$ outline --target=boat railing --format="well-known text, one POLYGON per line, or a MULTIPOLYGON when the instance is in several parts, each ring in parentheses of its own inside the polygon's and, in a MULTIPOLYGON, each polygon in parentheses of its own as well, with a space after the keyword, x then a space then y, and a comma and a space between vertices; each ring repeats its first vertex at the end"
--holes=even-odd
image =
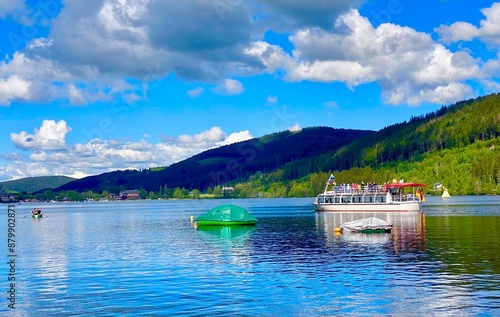
POLYGON ((349 188, 344 188, 337 186, 334 187, 330 190, 325 191, 324 194, 374 194, 387 193, 387 189, 382 185, 378 185, 374 186, 366 186, 363 188, 355 189, 348 187, 349 188))
POLYGON ((389 193, 392 201, 402 202, 409 201, 415 202, 416 201, 420 201, 419 197, 414 193, 403 193, 402 191, 398 191, 394 189, 388 189, 382 185, 378 185, 370 187, 365 187, 364 189, 342 188, 338 186, 333 187, 331 190, 328 190, 318 196, 324 196, 327 202, 334 202, 330 199, 327 199, 327 197, 334 196, 340 197, 340 202, 348 199, 344 197, 350 197, 349 201, 354 201, 354 196, 363 196, 363 201, 365 196, 371 196, 375 201, 377 197, 383 196, 384 197, 389 193))

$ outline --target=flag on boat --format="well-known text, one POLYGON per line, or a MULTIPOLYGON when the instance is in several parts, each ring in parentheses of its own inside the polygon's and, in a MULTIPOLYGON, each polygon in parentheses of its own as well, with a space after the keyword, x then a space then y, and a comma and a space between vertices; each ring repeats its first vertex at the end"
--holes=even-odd
POLYGON ((335 183, 335 176, 332 174, 331 174, 327 182, 329 184, 335 183))
POLYGON ((419 198, 420 198, 421 202, 425 202, 425 198, 423 194, 420 189, 421 188, 419 188, 416 193, 419 198))

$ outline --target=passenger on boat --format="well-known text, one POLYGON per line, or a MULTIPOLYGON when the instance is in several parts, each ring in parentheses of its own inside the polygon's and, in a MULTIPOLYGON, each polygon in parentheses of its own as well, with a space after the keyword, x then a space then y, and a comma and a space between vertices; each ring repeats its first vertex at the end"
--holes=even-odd
POLYGON ((33 215, 38 215, 42 214, 42 212, 40 208, 35 208, 31 211, 33 215))

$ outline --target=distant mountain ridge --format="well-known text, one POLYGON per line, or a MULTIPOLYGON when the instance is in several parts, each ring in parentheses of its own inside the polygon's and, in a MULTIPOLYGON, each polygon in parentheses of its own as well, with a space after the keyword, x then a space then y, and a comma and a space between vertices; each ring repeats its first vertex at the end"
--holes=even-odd
POLYGON ((100 193, 104 190, 115 193, 120 190, 140 188, 148 191, 158 191, 160 187, 166 185, 170 188, 198 189, 202 191, 215 186, 237 181, 245 181, 251 176, 258 172, 267 173, 278 169, 291 162, 317 156, 341 147, 360 137, 375 133, 375 131, 365 130, 336 129, 328 127, 312 127, 293 132, 285 131, 205 151, 192 157, 164 168, 147 169, 140 171, 117 171, 88 177, 68 183, 55 190, 91 191, 100 193))
POLYGON ((23 192, 32 193, 47 189, 53 189, 61 186, 77 179, 65 176, 43 176, 41 177, 32 177, 15 180, 0 182, 0 192, 10 193, 15 192, 23 192))
POLYGON ((296 132, 284 131, 206 151, 170 166, 139 170, 115 171, 71 181, 57 187, 43 186, 57 192, 65 190, 100 193, 104 191, 117 194, 124 189, 143 189, 149 192, 162 192, 163 188, 183 188, 189 190, 196 189, 203 192, 216 186, 231 186, 250 182, 254 186, 265 188, 271 184, 286 184, 297 181, 313 183, 314 193, 322 186, 323 178, 332 171, 344 173, 344 178, 365 180, 375 175, 361 174, 380 169, 385 174, 375 179, 386 180, 421 165, 425 167, 424 173, 416 176, 430 185, 437 180, 446 180, 447 185, 454 184, 455 188, 469 188, 462 193, 497 193, 496 187, 500 182, 500 99, 500 94, 493 94, 483 97, 462 101, 427 114, 411 118, 409 122, 398 123, 377 131, 338 129, 327 127, 310 127, 296 132), (467 187, 459 182, 465 179, 467 175, 467 187), (440 157, 449 157, 445 162, 439 161, 440 157), (448 154, 459 152, 450 158, 448 154), (264 179, 258 175, 267 175, 264 179))

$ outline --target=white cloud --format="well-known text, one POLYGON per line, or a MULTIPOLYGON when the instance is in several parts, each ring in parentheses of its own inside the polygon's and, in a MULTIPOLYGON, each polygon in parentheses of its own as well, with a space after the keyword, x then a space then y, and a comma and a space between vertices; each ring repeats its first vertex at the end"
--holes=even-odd
MULTIPOLYGON (((197 0, 195 5, 179 0, 165 2, 128 0, 92 0, 88 2, 68 1, 51 19, 49 35, 45 38, 27 37, 23 34, 15 34, 22 43, 11 46, 21 49, 13 54, 13 58, 0 63, 0 80, 6 83, 13 75, 30 85, 32 92, 28 96, 15 94, 4 94, 0 100, 0 104, 8 105, 15 100, 49 102, 56 99, 64 99, 75 105, 119 98, 136 101, 143 98, 150 83, 164 78, 171 73, 176 73, 179 78, 202 80, 213 83, 228 75, 253 73, 263 68, 261 64, 243 51, 251 42, 252 27, 250 18, 244 5, 236 6, 224 14, 224 19, 220 18, 212 2, 197 0), (125 78, 140 82, 126 91, 112 89, 125 78)), ((12 11, 21 2, 9 0, 0 6, 0 14, 12 11)), ((238 94, 237 90, 226 90, 230 94, 238 94)))
POLYGON ((207 142, 213 144, 220 141, 226 137, 225 132, 219 127, 214 127, 209 130, 203 132, 192 136, 186 135, 182 135, 178 137, 179 143, 193 146, 197 146, 206 147, 207 142))
POLYGON ((238 95, 244 92, 245 88, 244 90, 243 84, 239 81, 234 79, 226 79, 225 81, 214 88, 214 92, 221 95, 238 95))
POLYGON ((270 105, 276 105, 278 101, 278 97, 269 95, 266 100, 266 103, 270 105))
MULTIPOLYGON (((328 30, 315 27, 302 28, 289 37, 295 48, 291 57, 280 54, 267 54, 270 46, 258 42, 247 52, 260 57, 270 70, 281 67, 285 70, 285 79, 293 82, 305 80, 321 82, 341 82, 352 88, 365 83, 377 82, 382 89, 385 102, 396 105, 405 104, 418 105, 425 102, 448 103, 470 97, 473 91, 465 82, 466 80, 477 79, 483 76, 477 62, 466 52, 453 53, 442 45, 434 42, 428 34, 418 32, 410 28, 384 22, 375 29, 367 18, 361 16, 357 10, 352 10, 337 19, 334 30, 328 30)), ((280 51, 273 48, 273 52, 280 51)))
POLYGON ((196 88, 189 90, 188 89, 187 95, 191 98, 198 98, 203 94, 205 90, 201 87, 196 87, 196 88))
POLYGON ((500 45, 500 2, 496 2, 491 5, 493 6, 481 10, 485 17, 486 18, 480 21, 480 26, 477 27, 469 23, 460 21, 452 24, 450 26, 442 25, 434 30, 440 35, 443 42, 448 44, 453 42, 464 41, 469 41, 475 38, 481 38, 481 40, 488 44, 500 45))
POLYGON ((456 22, 449 26, 442 25, 435 30, 440 36, 442 41, 447 44, 464 40, 465 41, 469 41, 480 35, 480 33, 477 27, 469 23, 465 22, 456 22))
POLYGON ((249 46, 245 51, 245 53, 251 56, 257 57, 262 63, 265 67, 265 71, 269 73, 273 73, 280 68, 284 68, 287 63, 292 63, 290 56, 286 55, 282 48, 276 45, 272 45, 268 43, 261 41, 256 41, 249 46))
POLYGON ((15 145, 25 150, 33 151, 28 157, 14 153, 3 158, 11 163, 0 167, 0 174, 4 173, 10 175, 15 179, 34 176, 63 175, 80 177, 118 170, 131 169, 139 169, 170 165, 193 156, 206 150, 254 138, 247 130, 232 133, 228 136, 220 127, 215 127, 194 135, 184 135, 168 138, 169 142, 152 143, 142 140, 134 142, 121 140, 104 140, 94 139, 87 142, 66 146, 65 135, 72 129, 62 120, 57 123, 52 120, 45 120, 40 129, 36 129, 33 135, 24 132, 11 134, 11 138, 15 145))
POLYGON ((216 147, 230 144, 244 141, 252 139, 253 137, 248 130, 243 130, 245 131, 236 132, 231 134, 225 139, 216 143, 216 147))
POLYGON ((24 131, 20 132, 19 134, 15 133, 10 133, 11 140, 16 147, 26 150, 30 149, 33 150, 61 150, 66 148, 66 134, 72 130, 63 119, 56 123, 54 120, 44 120, 40 129, 35 128, 35 134, 30 134, 24 131))
POLYGON ((76 105, 82 105, 86 103, 85 98, 84 98, 81 90, 74 85, 72 84, 70 84, 68 88, 69 90, 69 97, 71 104, 76 105))
MULTIPOLYGON (((50 32, 46 38, 29 38, 26 47, 0 63, 0 104, 9 105, 13 101, 49 101, 63 99, 74 105, 121 99, 133 102, 146 98, 149 85, 173 73, 180 79, 195 79, 202 82, 215 83, 224 78, 267 72, 291 81, 343 82, 352 89, 364 83, 378 82, 389 100, 399 100, 403 103, 411 97, 426 95, 420 93, 483 77, 476 66, 453 63, 456 54, 469 55, 463 52, 454 53, 435 43, 429 35, 406 27, 385 23, 376 28, 356 10, 348 9, 361 4, 362 0, 308 2, 293 0, 253 1, 229 3, 222 13, 212 1, 195 0, 195 4, 183 1, 91 0, 91 2, 68 1, 51 15, 50 32), (292 54, 285 53, 282 47, 261 40, 268 29, 279 32, 287 29, 294 49, 292 54), (402 85, 411 90, 401 98, 390 97, 391 91, 400 95, 402 85), (126 78, 136 83, 125 88, 126 78), (18 90, 9 88, 16 79, 18 90), (442 84, 435 84, 439 80, 445 80, 442 84)), ((461 22, 437 28, 445 41, 467 40, 477 37, 488 43, 500 43, 500 3, 496 3, 482 11, 486 18, 477 26, 461 22)), ((228 79, 214 89, 216 93, 227 95, 241 94, 244 89, 242 83, 233 79, 228 79)), ((0 14, 7 14, 24 4, 20 1, 6 0, 0 6, 0 14)), ((188 91, 188 96, 195 99, 204 92, 199 88, 188 91)), ((455 96, 459 99, 468 96, 455 96)))
POLYGON ((16 99, 21 100, 26 100, 30 99, 30 89, 31 83, 15 75, 13 75, 5 79, 0 78, 0 105, 10 105, 12 100, 16 99))

